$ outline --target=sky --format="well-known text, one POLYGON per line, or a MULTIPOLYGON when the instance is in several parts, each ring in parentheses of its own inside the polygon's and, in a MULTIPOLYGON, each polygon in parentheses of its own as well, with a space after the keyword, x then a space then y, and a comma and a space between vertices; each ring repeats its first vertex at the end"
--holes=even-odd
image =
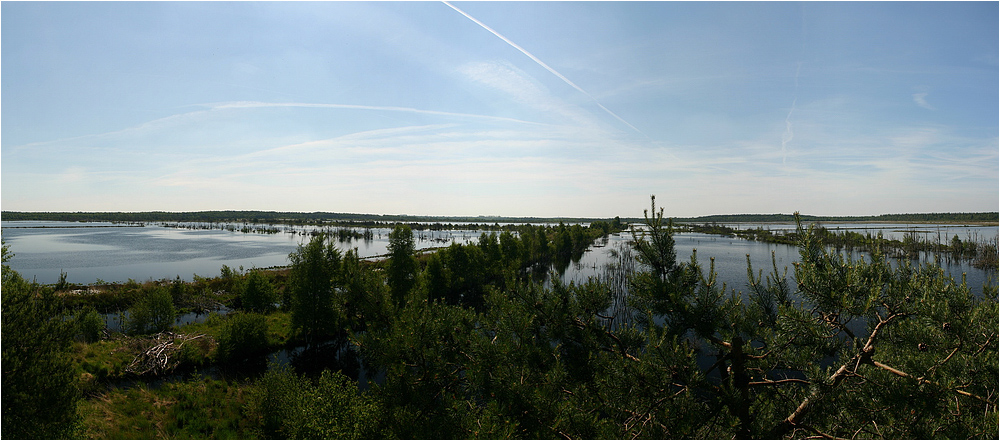
POLYGON ((0 6, 0 206, 7 211, 155 211, 248 210, 461 216, 641 217, 653 194, 667 216, 798 212, 814 215, 872 215, 894 213, 998 211, 1000 204, 998 2, 734 2, 220 2, 3 2, 0 6))

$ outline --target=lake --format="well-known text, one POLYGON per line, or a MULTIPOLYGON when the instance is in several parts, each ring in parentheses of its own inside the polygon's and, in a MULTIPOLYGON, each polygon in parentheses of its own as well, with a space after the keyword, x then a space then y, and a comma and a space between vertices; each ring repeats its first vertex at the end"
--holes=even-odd
MULTIPOLYGON (((61 272, 66 272, 68 283, 89 284, 100 280, 111 282, 158 280, 178 277, 191 281, 194 275, 207 277, 218 275, 223 264, 235 268, 263 268, 288 265, 288 255, 309 239, 308 233, 316 228, 290 227, 278 234, 246 233, 221 229, 207 229, 204 224, 182 224, 190 228, 167 227, 159 225, 129 226, 105 223, 15 221, 2 223, 3 237, 14 257, 8 264, 27 278, 44 284, 57 283, 61 272)), ((446 246, 452 242, 463 243, 478 240, 479 233, 471 231, 416 231, 415 242, 418 249, 446 246)), ((337 243, 342 252, 356 247, 360 256, 366 258, 386 254, 390 229, 372 229, 373 240, 355 240, 337 243)))
MULTIPOLYGON (((194 275, 208 277, 218 275, 223 264, 233 268, 262 268, 288 265, 288 258, 316 227, 278 226, 279 232, 274 234, 240 232, 236 224, 229 230, 213 225, 192 223, 180 224, 181 228, 150 224, 139 226, 105 223, 16 221, 1 223, 4 240, 15 257, 7 264, 27 278, 46 284, 57 283, 61 272, 66 272, 68 283, 89 284, 100 280, 109 282, 140 281, 180 278, 191 281, 194 275)), ((770 271, 772 252, 780 271, 787 266, 789 276, 793 275, 792 263, 799 260, 797 247, 757 242, 708 234, 683 232, 674 234, 678 259, 688 260, 693 250, 706 271, 713 257, 719 282, 739 291, 746 291, 746 260, 748 254, 755 270, 770 271)), ((923 237, 949 239, 955 235, 965 240, 972 238, 991 240, 997 237, 997 227, 911 224, 828 224, 827 228, 877 233, 896 238, 915 230, 923 237)), ((561 276, 564 281, 583 282, 588 277, 601 274, 612 250, 625 244, 632 237, 626 233, 610 236, 606 242, 598 242, 587 251, 578 262, 572 263, 561 276)), ((481 232, 468 230, 413 231, 417 250, 477 241, 481 232)), ((357 248, 362 259, 387 254, 389 228, 372 229, 372 239, 337 242, 341 251, 357 248)), ((984 283, 997 284, 997 270, 985 271, 973 267, 968 263, 942 261, 942 266, 957 279, 965 272, 970 288, 979 293, 984 283)), ((741 229, 761 227, 777 230, 794 229, 792 224, 740 224, 741 229)))

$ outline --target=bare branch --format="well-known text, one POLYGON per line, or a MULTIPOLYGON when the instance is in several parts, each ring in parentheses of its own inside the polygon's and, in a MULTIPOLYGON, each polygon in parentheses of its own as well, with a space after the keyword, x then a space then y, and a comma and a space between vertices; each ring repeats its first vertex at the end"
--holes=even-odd
POLYGON ((847 438, 838 437, 831 435, 827 434, 807 425, 800 424, 797 426, 812 432, 820 437, 815 439, 826 439, 843 440, 847 438))
POLYGON ((986 342, 974 353, 971 355, 975 356, 979 354, 985 350, 989 345, 993 339, 996 335, 997 334, 993 334, 989 335, 986 342))
MULTIPOLYGON (((898 376, 914 380, 919 384, 928 384, 941 387, 937 384, 922 378, 917 378, 900 370, 876 361, 871 360, 871 364, 890 372, 898 376)), ((995 405, 995 404, 986 399, 959 389, 950 389, 954 392, 961 395, 979 400, 990 405, 995 405)))
POLYGON ((762 381, 751 382, 747 385, 752 386, 777 386, 782 384, 791 383, 808 384, 812 384, 810 381, 802 379, 794 379, 772 380, 766 379, 762 381))

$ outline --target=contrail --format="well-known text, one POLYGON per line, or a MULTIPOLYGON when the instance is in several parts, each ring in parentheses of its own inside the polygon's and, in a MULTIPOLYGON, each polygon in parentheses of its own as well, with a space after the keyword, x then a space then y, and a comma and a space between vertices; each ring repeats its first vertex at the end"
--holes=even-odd
POLYGON ((541 60, 523 48, 488 26, 447 1, 443 1, 443 3, 472 21, 496 36, 534 61, 539 65, 562 80, 569 85, 589 98, 607 113, 635 131, 645 136, 640 130, 604 106, 595 98, 587 92, 567 78, 549 66, 541 60))
POLYGON ((786 145, 793 139, 794 135, 792 128, 792 124, 790 120, 791 116, 794 111, 797 100, 798 80, 802 63, 798 61, 798 63, 794 79, 795 83, 793 98, 793 102, 785 120, 786 128, 782 136, 781 146, 782 156, 782 162, 783 168, 786 164, 786 145))

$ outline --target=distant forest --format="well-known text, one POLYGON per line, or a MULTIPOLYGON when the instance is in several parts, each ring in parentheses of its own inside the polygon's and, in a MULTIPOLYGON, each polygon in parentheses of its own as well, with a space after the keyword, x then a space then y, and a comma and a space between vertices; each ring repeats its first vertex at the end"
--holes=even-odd
MULTIPOLYGON (((563 218, 481 216, 469 217, 386 215, 322 212, 227 211, 169 212, 160 211, 144 212, 28 212, 2 211, 2 219, 8 221, 32 220, 47 221, 61 221, 154 222, 237 222, 305 224, 324 223, 367 224, 380 223, 464 223, 483 224, 506 223, 587 223, 600 220, 611 222, 612 218, 563 218)), ((803 222, 883 222, 948 223, 958 222, 997 223, 1000 219, 998 212, 967 213, 886 214, 874 216, 822 216, 800 215, 803 222)), ((723 223, 746 222, 755 223, 784 222, 789 223, 794 222, 794 214, 734 214, 679 218, 674 218, 674 222, 689 223, 723 223)), ((621 222, 640 222, 641 218, 620 218, 621 222)))

